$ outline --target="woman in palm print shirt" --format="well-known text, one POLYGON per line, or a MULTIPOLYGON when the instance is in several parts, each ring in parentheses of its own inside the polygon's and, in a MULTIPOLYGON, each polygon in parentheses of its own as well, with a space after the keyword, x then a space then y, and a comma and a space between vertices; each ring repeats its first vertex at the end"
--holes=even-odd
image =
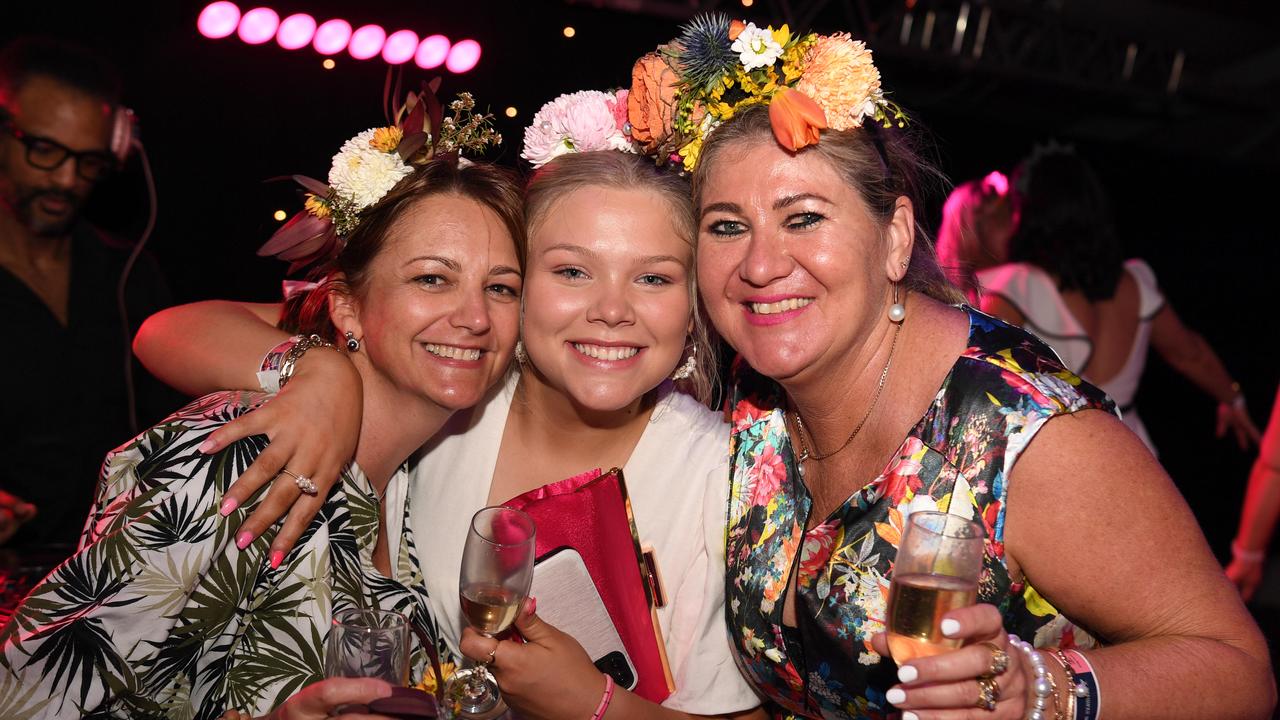
MULTIPOLYGON (((348 607, 390 608, 408 616, 418 636, 441 646, 427 602, 409 523, 411 489, 404 460, 456 410, 476 403, 507 367, 517 330, 523 226, 518 188, 498 170, 445 157, 415 168, 363 216, 327 269, 336 283, 322 283, 299 317, 301 330, 343 340, 365 388, 361 439, 351 463, 294 550, 284 557, 269 552, 270 537, 258 538, 242 553, 233 534, 252 504, 221 515, 224 490, 269 446, 267 438, 256 435, 209 456, 198 449, 211 432, 262 403, 263 394, 224 391, 201 398, 112 453, 105 462, 98 498, 77 552, 29 595, 0 637, 0 717, 217 717, 230 707, 265 714, 323 675, 323 644, 333 613, 348 607), (478 359, 443 358, 449 347, 478 350, 478 359)), ((412 656, 411 682, 430 672, 427 649, 417 645, 412 656)), ((306 361, 313 364, 334 351, 310 352, 306 361)))

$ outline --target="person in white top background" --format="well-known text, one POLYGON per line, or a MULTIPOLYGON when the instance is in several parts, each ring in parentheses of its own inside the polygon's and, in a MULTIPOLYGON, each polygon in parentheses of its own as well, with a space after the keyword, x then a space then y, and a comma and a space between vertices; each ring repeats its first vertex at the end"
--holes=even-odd
MULTIPOLYGON (((557 156, 534 173, 525 197, 532 238, 524 286, 521 349, 517 351, 518 370, 474 412, 459 418, 410 468, 427 488, 414 523, 427 586, 441 588, 437 616, 444 636, 456 650, 462 626, 457 600, 458 570, 469 517, 478 509, 595 468, 623 467, 641 541, 653 545, 670 601, 657 612, 676 691, 659 706, 619 688, 612 695, 609 717, 764 716, 758 697, 736 668, 724 620, 724 529, 728 500, 728 427, 720 417, 669 380, 705 400, 714 371, 706 328, 697 311, 692 249, 696 226, 686 179, 658 169, 642 156, 606 150, 557 156)), ((214 437, 216 448, 247 434, 267 433, 280 452, 229 491, 229 496, 247 498, 284 466, 315 479, 324 497, 333 451, 352 443, 350 416, 359 414, 359 388, 325 352, 302 359, 286 391, 262 408, 268 414, 256 423, 241 423, 214 437)), ((150 319, 139 336, 135 351, 161 378, 193 390, 214 378, 240 384, 250 383, 270 313, 229 302, 216 301, 171 309, 150 319)), ((606 680, 571 639, 526 611, 516 623, 530 645, 503 644, 490 664, 508 703, 525 717, 588 717, 600 703, 606 680)), ((298 496, 278 482, 243 528, 255 535, 270 526, 298 496)), ((289 542, 308 499, 302 498, 273 541, 273 548, 289 542)))
POLYGON ((1112 222, 1105 190, 1091 166, 1071 149, 1054 144, 1038 148, 1015 171, 1011 190, 1015 227, 1008 252, 1011 262, 977 271, 981 310, 1032 331, 1053 346, 1066 366, 1102 388, 1118 404, 1126 424, 1156 453, 1156 449, 1133 404, 1151 346, 1171 367, 1218 401, 1216 433, 1221 438, 1230 428, 1242 450, 1261 436, 1247 411, 1243 393, 1205 337, 1183 324, 1169 300, 1161 293, 1153 270, 1143 259, 1125 259, 1112 222))

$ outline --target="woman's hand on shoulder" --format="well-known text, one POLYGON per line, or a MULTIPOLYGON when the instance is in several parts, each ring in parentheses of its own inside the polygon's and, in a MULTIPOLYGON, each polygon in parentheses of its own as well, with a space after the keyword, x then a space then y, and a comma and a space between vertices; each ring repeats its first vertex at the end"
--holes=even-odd
MULTIPOLYGON (((944 634, 951 638, 963 640, 964 645, 958 649, 930 657, 915 658, 900 665, 898 675, 901 682, 888 690, 887 698, 898 710, 911 711, 919 720, 973 718, 988 720, 1022 720, 1032 706, 1034 671, 1025 655, 1011 644, 1003 628, 999 611, 988 603, 950 611, 941 622, 944 634), (989 689, 993 699, 993 709, 986 709, 979 704, 989 689), (987 682, 985 689, 980 680, 987 682)), ((873 647, 880 655, 890 656, 885 634, 879 633, 872 638, 873 647)))
POLYGON ((308 352, 298 361, 295 373, 280 393, 257 409, 216 430, 199 449, 206 453, 214 453, 248 436, 266 434, 271 443, 225 493, 220 510, 226 516, 255 495, 264 486, 272 482, 271 489, 237 531, 236 542, 242 549, 283 517, 285 521, 273 541, 269 557, 274 567, 288 553, 322 506, 344 468, 353 457, 359 437, 363 409, 361 378, 353 365, 340 351, 320 348, 308 352), (295 476, 309 479, 316 485, 316 494, 304 494, 295 476))

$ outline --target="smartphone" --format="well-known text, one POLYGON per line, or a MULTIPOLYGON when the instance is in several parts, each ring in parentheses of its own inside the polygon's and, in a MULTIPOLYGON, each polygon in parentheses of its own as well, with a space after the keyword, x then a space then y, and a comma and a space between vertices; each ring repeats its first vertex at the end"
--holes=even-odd
POLYGON ((562 547, 554 550, 538 560, 535 565, 531 595, 537 598, 537 612, 540 617, 575 638, 584 648, 598 669, 611 676, 618 685, 629 690, 635 687, 638 679, 635 668, 609 615, 580 554, 574 548, 562 547))

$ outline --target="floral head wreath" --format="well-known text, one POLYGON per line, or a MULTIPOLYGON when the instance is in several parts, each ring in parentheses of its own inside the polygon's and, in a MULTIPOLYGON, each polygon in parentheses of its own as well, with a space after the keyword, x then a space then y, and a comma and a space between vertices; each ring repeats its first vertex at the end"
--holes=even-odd
POLYGON ((410 93, 404 103, 391 114, 395 118, 389 126, 369 129, 346 141, 333 160, 326 184, 307 176, 293 175, 293 179, 307 191, 304 210, 296 214, 257 251, 260 256, 273 256, 291 262, 290 273, 314 263, 324 263, 336 257, 345 246, 346 240, 361 222, 364 212, 388 194, 414 167, 435 158, 467 151, 479 153, 489 146, 501 143, 501 137, 492 127, 493 115, 474 113, 475 102, 470 93, 461 93, 448 106, 452 116, 444 118, 444 110, 434 93, 440 83, 438 79, 415 93, 410 93))
POLYGON ((899 106, 885 98, 869 48, 846 33, 794 35, 787 26, 762 28, 716 13, 696 16, 673 41, 640 58, 633 67, 631 88, 627 96, 628 136, 660 164, 680 163, 686 171, 694 170, 704 141, 713 129, 750 105, 767 105, 774 135, 781 145, 792 152, 819 141, 821 129, 845 130, 860 127, 868 118, 884 127, 903 126, 907 119, 899 106))

